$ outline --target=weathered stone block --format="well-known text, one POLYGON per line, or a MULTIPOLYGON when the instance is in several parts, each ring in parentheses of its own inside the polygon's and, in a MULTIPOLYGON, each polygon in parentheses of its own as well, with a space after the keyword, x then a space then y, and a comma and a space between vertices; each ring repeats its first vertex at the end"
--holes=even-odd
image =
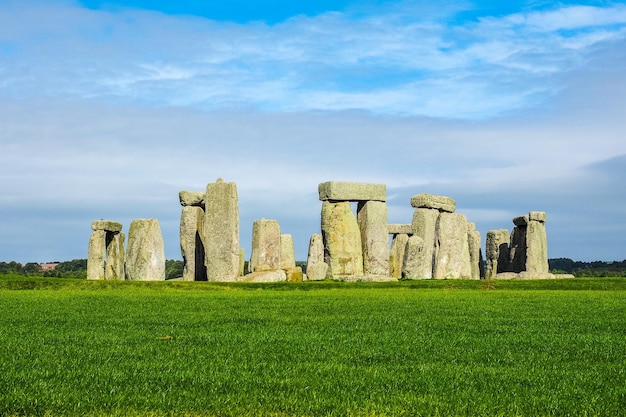
POLYGON ((309 250, 308 248, 307 264, 309 265, 315 263, 319 263, 324 262, 324 247, 323 238, 321 234, 313 234, 310 239, 309 250))
POLYGON ((122 224, 114 221, 108 220, 97 220, 93 222, 91 226, 93 231, 100 230, 111 232, 120 232, 122 229, 122 224))
POLYGON ((106 244, 105 240, 106 232, 102 229, 94 229, 89 240, 88 251, 87 274, 87 279, 94 280, 100 280, 104 279, 105 273, 105 256, 106 244))
POLYGON ((465 216, 461 214, 443 212, 439 217, 437 224, 436 238, 435 261, 433 273, 433 278, 438 279, 454 278, 467 279, 472 278, 469 249, 467 234, 467 220, 465 216))
POLYGON ((527 224, 520 222, 520 224, 513 229, 510 238, 508 271, 518 273, 524 271, 526 268, 527 251, 526 240, 527 224))
POLYGON ((436 231, 437 221, 440 215, 438 210, 423 208, 417 208, 414 212, 412 223, 413 235, 421 237, 424 242, 423 247, 425 264, 423 266, 424 269, 420 271, 421 278, 429 279, 433 277, 434 259, 434 252, 436 237, 436 231), (430 258, 430 264, 428 261, 430 258))
POLYGON ((361 235, 363 262, 363 270, 365 275, 378 275, 389 276, 389 236, 387 226, 388 215, 386 202, 376 201, 368 201, 366 202, 359 202, 357 210, 357 217, 361 235))
POLYGON ((387 230, 388 234, 396 235, 401 234, 412 235, 413 233, 412 225, 410 224, 388 224, 387 226, 387 230))
POLYGON ((326 262, 319 262, 315 263, 308 263, 306 269, 306 275, 308 280, 322 280, 326 279, 328 273, 329 267, 326 262))
POLYGON ((411 199, 411 206, 415 208, 420 208, 435 209, 444 212, 454 213, 456 209, 456 201, 451 198, 443 196, 440 196, 424 193, 413 196, 411 199))
POLYGON ((390 253, 390 276, 396 278, 402 278, 402 272, 404 261, 404 257, 407 245, 409 238, 408 234, 396 234, 392 242, 390 253))
POLYGON ((487 231, 486 244, 486 267, 485 278, 490 279, 495 278, 496 274, 506 272, 509 266, 509 248, 510 236, 507 229, 500 229, 496 230, 487 231))
POLYGON ((481 248, 481 237, 480 232, 477 231, 474 223, 468 223, 467 237, 468 241, 468 247, 470 258, 471 278, 478 279, 484 276, 484 272, 481 272, 483 262, 481 248))
POLYGON ((204 223, 205 253, 205 262, 208 281, 237 281, 239 274, 239 256, 240 252, 239 231, 239 213, 237 188, 234 182, 227 183, 219 178, 216 183, 208 183, 205 198, 205 219, 204 223))
POLYGON ((528 216, 530 222, 531 221, 536 221, 544 223, 546 222, 546 212, 535 211, 531 211, 528 216))
POLYGON ((125 259, 124 261, 125 254, 124 249, 125 235, 121 232, 111 233, 113 232, 107 232, 106 237, 106 263, 104 280, 125 280, 125 259))
POLYGON ((129 231, 126 258, 126 280, 165 280, 165 264, 164 245, 160 227, 157 219, 140 219, 132 221, 129 231))
POLYGON ((424 240, 420 236, 414 235, 408 238, 407 244, 405 249, 404 260, 402 271, 402 277, 406 279, 429 279, 432 275, 432 259, 427 253, 424 240))
POLYGON ((256 282, 261 283, 278 282, 282 282, 286 281, 287 277, 285 271, 279 269, 279 270, 258 271, 244 276, 240 278, 240 282, 256 282))
POLYGON ((546 231, 544 222, 539 221, 530 221, 527 226, 526 231, 526 263, 525 272, 537 275, 548 274, 549 270, 546 231))
POLYGON ((529 220, 529 216, 525 215, 527 216, 520 216, 516 217, 512 220, 515 226, 525 226, 528 224, 529 220))
POLYGON ((335 279, 347 276, 363 276, 363 261, 360 229, 349 202, 345 202, 333 203, 325 200, 322 205, 321 226, 325 249, 325 261, 329 266, 329 270, 328 277, 335 279))
POLYGON ((195 206, 204 208, 205 204, 204 202, 205 196, 205 192, 199 191, 200 192, 190 191, 179 191, 179 199, 180 203, 183 207, 188 206, 195 206))
POLYGON ((386 184, 361 183, 353 182, 340 182, 332 181, 319 184, 318 190, 319 194, 319 199, 322 201, 382 201, 386 201, 386 184))
POLYGON ((273 220, 262 219, 254 221, 252 233, 252 243, 251 256, 249 264, 249 272, 254 272, 263 269, 280 269, 281 265, 281 239, 280 226, 277 220, 273 220))
POLYGON ((300 267, 295 267, 291 268, 283 269, 285 271, 286 277, 286 281, 291 282, 302 282, 303 280, 303 275, 302 268, 300 267))
POLYGON ((206 281, 206 269, 204 259, 205 254, 203 233, 204 211, 202 208, 195 206, 183 206, 181 213, 180 226, 180 241, 181 253, 184 265, 183 272, 183 280, 188 281, 206 281))
POLYGON ((293 238, 291 234, 280 234, 280 269, 292 269, 296 267, 295 250, 293 238))

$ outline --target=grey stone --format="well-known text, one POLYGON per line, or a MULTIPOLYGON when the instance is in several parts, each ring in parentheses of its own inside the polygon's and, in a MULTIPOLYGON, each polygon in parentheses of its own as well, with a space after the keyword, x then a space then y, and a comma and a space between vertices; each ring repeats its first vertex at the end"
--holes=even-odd
POLYGON ((451 198, 443 196, 440 196, 424 193, 413 196, 411 199, 411 206, 415 208, 422 208, 435 209, 444 212, 454 213, 456 209, 456 201, 451 198))
POLYGON ((382 201, 386 201, 386 188, 385 184, 360 183, 356 182, 340 182, 332 181, 319 184, 318 190, 319 194, 319 199, 322 201, 382 201))
POLYGON ((114 221, 108 220, 97 220, 92 223, 91 227, 93 231, 100 230, 111 232, 120 232, 122 229, 122 224, 114 221))
POLYGON ((285 270, 292 269, 296 268, 295 251, 294 243, 293 238, 291 234, 280 234, 280 268, 285 270))
POLYGON ((103 280, 105 275, 105 255, 106 245, 105 240, 106 232, 102 229, 95 229, 91 234, 89 241, 88 250, 87 273, 87 279, 94 280, 103 280))
POLYGON ((104 280, 125 280, 125 261, 124 259, 125 255, 124 248, 125 236, 123 232, 111 233, 113 232, 107 232, 106 237, 106 250, 105 273, 104 280))
POLYGON ((406 279, 428 279, 432 277, 432 259, 426 250, 424 239, 419 236, 414 235, 409 237, 406 245, 402 273, 402 277, 406 279))
POLYGON ((324 247, 323 238, 321 234, 313 234, 310 239, 307 261, 308 265, 315 263, 319 263, 324 262, 324 247))
POLYGON ((239 274, 240 256, 239 225, 239 212, 237 188, 235 182, 227 182, 219 179, 214 183, 209 183, 206 190, 205 201, 205 219, 204 223, 205 253, 205 262, 208 281, 237 281, 239 274))
POLYGON ((280 282, 284 282, 287 280, 287 276, 285 272, 281 269, 276 269, 278 270, 259 271, 248 274, 240 278, 240 282, 255 282, 259 283, 280 282))
POLYGON ((433 273, 435 256, 434 252, 436 236, 436 228, 438 219, 440 215, 438 210, 423 208, 417 208, 414 212, 412 223, 413 235, 421 237, 424 242, 424 263, 423 268, 420 272, 421 277, 424 278, 429 279, 433 277, 433 273), (428 263, 428 259, 430 259, 430 263, 428 263))
POLYGON ((409 238, 409 234, 397 234, 392 241, 390 253, 390 276, 396 278, 402 278, 402 272, 404 261, 404 257, 406 248, 409 238))
POLYGON ((464 279, 473 278, 471 270, 469 248, 467 236, 467 220, 465 216, 461 214, 443 212, 439 217, 437 224, 436 235, 435 260, 433 275, 434 279, 445 279, 449 278, 464 279))
POLYGON ((509 264, 507 269, 511 272, 519 273, 525 270, 526 266, 526 255, 527 257, 526 238, 527 224, 521 223, 513 229, 510 236, 509 255, 509 264))
POLYGON ((281 265, 281 236, 279 223, 275 220, 262 219, 254 221, 252 233, 252 243, 251 256, 249 264, 249 271, 250 273, 263 269, 280 269, 281 265))
POLYGON ((239 263, 239 276, 243 276, 245 273, 245 252, 244 248, 240 248, 239 263))
POLYGON ((188 281, 206 281, 206 269, 204 259, 205 254, 203 233, 204 211, 202 208, 195 206, 184 206, 181 211, 180 228, 180 240, 181 254, 183 258, 183 280, 188 281))
POLYGON ((529 221, 536 221, 544 223, 546 222, 546 212, 534 211, 530 211, 528 217, 529 217, 529 221))
POLYGON ((316 263, 308 263, 306 268, 306 272, 307 280, 322 280, 326 279, 329 269, 329 265, 325 262, 320 262, 316 263))
POLYGON ((200 192, 192 191, 179 191, 179 199, 181 206, 185 207, 186 206, 195 206, 203 208, 206 206, 204 201, 205 197, 205 192, 199 191, 200 192))
POLYGON ((481 273, 481 267, 483 263, 481 248, 481 237, 480 232, 477 231, 474 223, 468 222, 467 234, 469 255, 470 255, 471 278, 480 278, 484 277, 484 273, 481 273))
POLYGON ((486 268, 485 277, 488 279, 495 278, 496 274, 508 271, 509 261, 509 248, 510 236, 507 229, 499 229, 497 230, 492 230, 487 232, 486 243, 486 268))
POLYGON ((165 280, 165 264, 164 245, 160 227, 157 219, 138 219, 131 222, 128 237, 128 244, 126 254, 126 280, 165 280))
POLYGON ((413 233, 412 225, 410 224, 388 224, 387 227, 388 234, 396 235, 401 234, 412 235, 413 233))
POLYGON ((526 260, 525 271, 534 274, 545 274, 549 273, 547 242, 547 236, 544 222, 531 220, 526 227, 526 260))
POLYGON ((353 213, 349 202, 343 202, 333 203, 325 200, 322 205, 321 226, 325 249, 325 261, 329 266, 329 271, 327 277, 334 279, 350 276, 363 276, 363 262, 361 238, 360 231, 356 217, 353 213))
POLYGON ((361 235, 363 262, 363 270, 365 275, 378 275, 389 276, 389 236, 387 228, 388 213, 386 203, 378 201, 368 201, 366 202, 359 202, 357 210, 357 217, 361 235))

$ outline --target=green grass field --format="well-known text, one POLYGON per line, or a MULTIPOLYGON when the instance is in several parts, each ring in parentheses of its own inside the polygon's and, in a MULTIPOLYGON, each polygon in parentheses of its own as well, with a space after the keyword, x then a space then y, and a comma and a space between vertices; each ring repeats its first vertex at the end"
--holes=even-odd
POLYGON ((626 279, 584 279, 537 281, 420 281, 393 283, 223 284, 172 282, 97 282, 81 280, 0 277, 0 415, 71 416, 96 415, 133 416, 475 416, 626 416, 626 279))

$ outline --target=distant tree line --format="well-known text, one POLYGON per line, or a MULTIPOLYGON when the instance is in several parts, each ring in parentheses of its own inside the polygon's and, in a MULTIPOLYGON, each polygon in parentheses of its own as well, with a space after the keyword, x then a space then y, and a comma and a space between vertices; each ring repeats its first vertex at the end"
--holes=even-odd
POLYGON ((557 258, 555 259, 549 259, 549 267, 552 272, 557 273, 565 273, 572 274, 578 277, 626 277, 626 260, 607 262, 601 261, 585 262, 577 261, 567 258, 557 258))

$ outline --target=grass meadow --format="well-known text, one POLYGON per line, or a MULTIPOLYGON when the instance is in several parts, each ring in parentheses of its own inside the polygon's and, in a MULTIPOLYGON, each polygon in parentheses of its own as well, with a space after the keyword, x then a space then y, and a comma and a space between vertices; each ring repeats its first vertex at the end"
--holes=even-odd
POLYGON ((626 279, 581 279, 538 281, 417 281, 393 283, 306 282, 299 284, 227 284, 172 282, 144 283, 13 277, 0 277, 0 416, 431 416, 626 416, 626 279))

